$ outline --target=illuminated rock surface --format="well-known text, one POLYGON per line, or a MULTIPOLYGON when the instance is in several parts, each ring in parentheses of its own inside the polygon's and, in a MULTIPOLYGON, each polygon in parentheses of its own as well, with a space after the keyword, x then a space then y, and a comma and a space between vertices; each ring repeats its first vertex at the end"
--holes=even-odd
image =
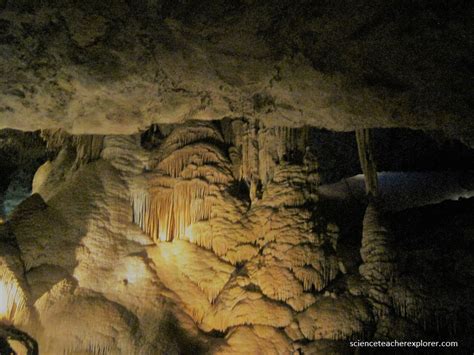
POLYGON ((412 2, 403 5, 389 1, 262 1, 244 0, 52 1, 0 1, 0 353, 37 344, 44 354, 350 354, 349 340, 458 340, 462 351, 472 352, 474 280, 472 255, 474 176, 474 127, 472 117, 472 26, 468 26, 474 5, 468 2, 412 2), (359 162, 360 150, 373 157, 377 170, 362 162, 378 198, 367 198, 359 162), (361 134, 369 135, 373 148, 361 134), (358 145, 352 131, 359 132, 358 145))
POLYGON ((56 157, 39 168, 33 180, 33 195, 20 204, 1 227, 1 271, 2 319, 33 336, 46 353, 148 353, 285 354, 293 352, 344 351, 340 341, 376 337, 409 336, 433 329, 433 321, 454 330, 463 303, 459 300, 446 300, 453 293, 446 288, 437 298, 425 295, 431 286, 424 281, 412 282, 419 274, 404 270, 408 264, 397 252, 396 234, 386 222, 389 217, 379 204, 369 204, 363 222, 359 267, 357 247, 348 254, 347 231, 343 239, 336 222, 347 224, 341 216, 330 216, 319 193, 340 193, 340 189, 320 186, 325 162, 308 153, 315 149, 310 129, 266 128, 256 131, 252 122, 241 120, 229 124, 194 121, 183 125, 155 126, 142 135, 91 137, 75 137, 59 132, 42 132, 49 148, 56 151, 56 157))
POLYGON ((298 126, 305 124, 339 130, 350 130, 363 127, 407 127, 445 130, 468 138, 474 127, 470 118, 472 99, 470 62, 472 27, 468 25, 473 4, 444 2, 400 5, 384 1, 337 2, 279 1, 277 5, 269 1, 135 1, 113 0, 107 5, 93 1, 74 2, 66 1, 53 2, 11 1, 0 2, 0 126, 26 130, 61 128, 74 133, 118 134, 135 133, 153 123, 175 123, 190 119, 213 119, 250 117, 262 119, 267 125, 298 126))

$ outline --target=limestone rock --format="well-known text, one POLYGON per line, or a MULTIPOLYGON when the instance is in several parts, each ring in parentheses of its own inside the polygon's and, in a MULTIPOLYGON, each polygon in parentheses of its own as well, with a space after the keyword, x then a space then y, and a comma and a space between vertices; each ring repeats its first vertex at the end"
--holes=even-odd
POLYGON ((121 0, 115 0, 107 7, 89 1, 75 4, 4 1, 1 6, 1 69, 0 126, 26 130, 60 128, 78 134, 124 134, 135 133, 153 123, 175 123, 190 119, 220 119, 226 117, 250 117, 263 119, 268 125, 299 126, 306 124, 341 130, 352 130, 356 128, 397 126, 445 129, 458 134, 472 133, 472 123, 469 118, 469 77, 468 60, 469 44, 460 39, 471 36, 466 24, 467 5, 452 8, 455 15, 445 18, 442 5, 418 12, 415 5, 400 7, 381 1, 374 4, 363 1, 358 7, 350 3, 305 3, 295 7, 290 0, 275 6, 270 2, 220 3, 188 1, 177 4, 169 2, 141 2, 132 4, 121 0))
POLYGON ((325 297, 321 297, 309 308, 297 317, 300 329, 307 339, 329 339, 336 340, 349 338, 353 336, 363 336, 370 332, 371 323, 373 322, 372 315, 366 302, 362 299, 349 296, 342 296, 337 298, 325 297))

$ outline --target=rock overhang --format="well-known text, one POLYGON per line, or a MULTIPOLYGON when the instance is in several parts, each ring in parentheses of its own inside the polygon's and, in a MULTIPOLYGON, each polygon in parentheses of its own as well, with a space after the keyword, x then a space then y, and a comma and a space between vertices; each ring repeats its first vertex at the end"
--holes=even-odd
POLYGON ((374 127, 403 127, 444 130, 453 136, 466 137, 472 136, 472 94, 468 88, 471 81, 469 29, 467 16, 473 5, 459 4, 428 4, 406 5, 361 1, 355 4, 344 1, 332 4, 303 1, 254 2, 196 1, 170 2, 130 2, 115 0, 106 5, 89 2, 76 3, 64 1, 38 4, 26 1, 20 3, 4 2, 0 15, 0 127, 27 130, 61 128, 73 134, 132 134, 154 123, 177 123, 192 119, 204 120, 245 117, 258 119, 268 126, 298 126, 307 125, 342 131, 374 127))

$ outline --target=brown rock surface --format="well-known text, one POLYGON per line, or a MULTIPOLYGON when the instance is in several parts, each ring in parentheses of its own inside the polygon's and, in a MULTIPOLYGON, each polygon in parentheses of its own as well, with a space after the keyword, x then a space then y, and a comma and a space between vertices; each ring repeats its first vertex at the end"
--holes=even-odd
POLYGON ((178 122, 190 119, 216 119, 245 116, 262 119, 266 125, 295 126, 306 124, 338 130, 351 130, 364 127, 399 127, 436 128, 467 137, 472 133, 472 68, 469 56, 472 51, 472 27, 467 26, 472 3, 420 3, 403 6, 389 1, 346 1, 315 4, 310 1, 255 2, 251 1, 138 1, 134 3, 114 0, 107 5, 91 1, 77 3, 69 2, 2 1, 0 8, 0 128, 10 127, 25 130, 44 128, 61 128, 74 133, 133 133, 153 123, 178 122))

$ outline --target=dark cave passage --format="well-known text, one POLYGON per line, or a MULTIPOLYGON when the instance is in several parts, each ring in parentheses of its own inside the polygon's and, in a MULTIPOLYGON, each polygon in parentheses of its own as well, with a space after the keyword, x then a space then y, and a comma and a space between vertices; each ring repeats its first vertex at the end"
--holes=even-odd
MULTIPOLYGON (((380 195, 379 198, 385 209, 399 211, 414 207, 440 203, 446 200, 451 200, 466 199, 474 197, 474 177, 472 171, 449 171, 441 172, 386 172, 378 173, 380 195)), ((322 197, 331 200, 348 200, 352 199, 362 203, 366 199, 365 194, 364 175, 357 175, 357 176, 346 178, 337 183, 319 186, 318 190, 322 197)))

